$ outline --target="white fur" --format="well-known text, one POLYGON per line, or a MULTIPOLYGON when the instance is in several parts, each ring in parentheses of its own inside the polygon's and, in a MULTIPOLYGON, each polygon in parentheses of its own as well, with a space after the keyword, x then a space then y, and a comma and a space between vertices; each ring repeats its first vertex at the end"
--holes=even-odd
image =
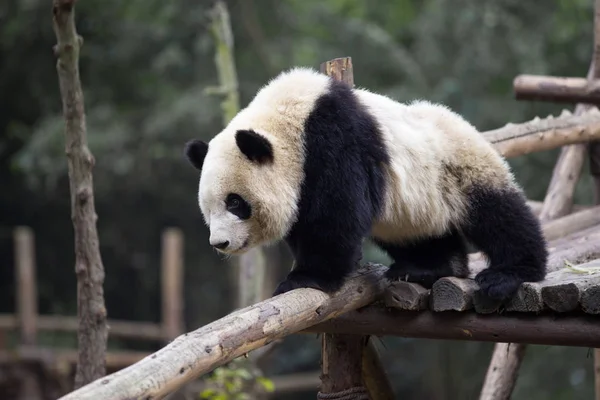
POLYGON ((428 235, 439 235, 446 231, 453 222, 457 223, 464 219, 466 207, 464 189, 473 184, 480 184, 497 188, 513 184, 513 178, 505 161, 471 124, 445 106, 418 100, 406 106, 387 97, 356 88, 356 93, 363 104, 377 120, 391 159, 391 165, 388 169, 388 188, 382 216, 374 223, 372 234, 377 238, 393 242, 400 242, 406 239, 428 235), (460 183, 444 169, 444 165, 450 165, 460 172, 463 179, 460 183))
MULTIPOLYGON (((328 77, 309 69, 295 68, 278 76, 259 91, 253 101, 233 119, 225 129, 211 140, 201 175, 198 198, 201 210, 210 229, 212 244, 228 240, 231 244, 225 252, 235 254, 243 252, 252 246, 269 243, 283 238, 296 220, 297 208, 303 176, 304 150, 303 125, 319 97, 327 91, 328 77), (275 162, 271 165, 256 165, 248 161, 235 145, 235 132, 240 129, 251 129, 265 136, 273 145, 275 162), (252 205, 252 217, 246 221, 241 221, 225 210, 225 198, 229 192, 238 193, 252 205)), ((441 234, 453 223, 463 219, 466 207, 463 188, 476 183, 496 187, 513 186, 513 179, 507 164, 475 128, 458 115, 443 106, 421 101, 406 105, 363 89, 354 89, 359 99, 374 117, 379 125, 392 164, 387 169, 388 184, 382 216, 373 224, 372 233, 377 238, 397 242, 416 236, 441 234), (461 181, 448 172, 448 167, 461 176, 461 181)))
POLYGON ((295 221, 303 173, 304 154, 303 125, 318 98, 326 92, 328 78, 309 69, 297 68, 280 75, 260 90, 250 104, 233 118, 225 129, 211 140, 201 173, 198 196, 200 208, 211 231, 211 243, 230 241, 230 246, 224 252, 236 255, 253 246, 270 243, 283 238, 295 221), (235 141, 235 132, 241 129, 251 129, 267 138, 273 147, 275 162, 271 165, 256 165, 248 161, 238 148, 235 141), (252 208, 252 218, 244 221, 232 217, 225 209, 225 198, 229 192, 237 193, 250 203, 252 208), (246 241, 247 247, 241 247, 246 241))

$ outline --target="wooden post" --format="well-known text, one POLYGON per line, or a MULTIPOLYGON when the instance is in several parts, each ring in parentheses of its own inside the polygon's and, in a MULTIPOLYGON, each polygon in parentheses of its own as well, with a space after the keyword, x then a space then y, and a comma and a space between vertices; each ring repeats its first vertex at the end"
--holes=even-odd
POLYGON ((394 400, 396 397, 384 367, 380 359, 379 354, 374 344, 373 338, 369 338, 367 345, 363 348, 362 373, 363 379, 369 394, 372 400, 394 400))
MULTIPOLYGON (((341 398, 348 393, 364 393, 364 399, 369 399, 362 378, 362 359, 363 349, 366 342, 365 337, 358 335, 322 334, 322 360, 321 365, 322 373, 321 378, 322 384, 318 398, 325 398, 324 393, 330 398, 341 398)), ((350 57, 332 59, 319 65, 321 72, 354 87, 352 62, 350 57)))
MULTIPOLYGON (((369 336, 324 334, 322 340, 322 387, 319 396, 326 394, 330 399, 341 398, 349 393, 355 393, 357 399, 368 399, 369 395, 374 400, 394 399, 391 387, 383 370, 376 351, 371 344, 366 347, 369 336), (368 395, 362 378, 366 381, 366 387, 369 388, 368 395), (364 355, 367 359, 362 361, 364 355)), ((336 80, 342 81, 354 87, 353 67, 351 57, 342 57, 325 62, 320 65, 320 71, 336 80)))
POLYGON ((362 376, 362 357, 365 340, 365 336, 346 334, 332 334, 324 333, 322 336, 322 364, 321 362, 322 373, 321 377, 322 385, 318 398, 326 398, 330 399, 335 398, 346 398, 347 395, 354 394, 356 400, 368 400, 367 390, 364 386, 362 376), (327 393, 329 396, 322 395, 327 393))
POLYGON ((35 248, 32 230, 25 226, 18 226, 14 232, 16 272, 17 284, 17 313, 19 317, 19 323, 21 331, 21 343, 27 345, 34 345, 36 339, 37 299, 37 294, 35 272, 35 248))
MULTIPOLYGON (((35 255, 34 235, 31 228, 22 226, 14 229, 14 241, 16 272, 17 308, 17 312, 20 330, 20 344, 30 346, 35 345, 37 333, 37 301, 35 255)), ((19 400, 39 398, 40 394, 40 390, 37 378, 35 374, 28 365, 24 365, 20 370, 20 381, 19 400)))
POLYGON ((16 272, 17 308, 21 337, 21 343, 27 345, 34 345, 36 341, 37 297, 36 282, 34 237, 33 233, 29 227, 20 226, 16 228, 14 232, 14 237, 16 272))
POLYGON ((167 228, 162 235, 162 254, 161 277, 162 309, 162 322, 161 327, 164 339, 171 340, 183 333, 184 326, 183 321, 183 274, 184 270, 183 261, 183 235, 179 228, 167 228))
POLYGON ((52 0, 53 27, 57 40, 54 50, 57 60, 56 65, 65 123, 65 151, 67 159, 71 204, 71 216, 74 232, 75 271, 77 278, 77 293, 79 325, 78 330, 78 360, 75 378, 75 388, 79 387, 105 375, 105 363, 108 329, 103 287, 105 275, 99 247, 99 239, 96 225, 97 217, 94 201, 93 178, 92 171, 95 161, 87 143, 87 132, 84 99, 79 73, 79 56, 83 40, 77 33, 75 23, 75 0, 52 0))

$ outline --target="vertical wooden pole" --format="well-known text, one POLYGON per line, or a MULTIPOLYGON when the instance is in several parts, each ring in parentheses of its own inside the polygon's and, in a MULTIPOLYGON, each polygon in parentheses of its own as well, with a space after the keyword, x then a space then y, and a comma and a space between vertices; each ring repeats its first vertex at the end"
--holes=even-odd
POLYGON ((176 337, 182 333, 184 328, 183 319, 183 274, 184 270, 183 263, 183 234, 178 228, 167 228, 162 235, 162 254, 161 277, 162 307, 162 330, 164 339, 170 340, 176 337))
MULTIPOLYGON (((331 334, 322 334, 322 356, 321 367, 322 371, 321 378, 322 384, 319 397, 335 398, 349 392, 363 393, 363 399, 369 399, 362 378, 362 358, 365 341, 364 337, 359 335, 331 334)), ((350 57, 334 59, 320 64, 321 72, 354 87, 352 61, 350 57)))
MULTIPOLYGON (((321 377, 322 385, 318 398, 341 399, 351 394, 353 399, 391 400, 395 398, 390 383, 380 362, 378 354, 367 336, 353 335, 323 334, 322 339, 322 373, 321 377)), ((354 87, 353 65, 351 57, 334 59, 320 64, 320 71, 336 80, 342 81, 354 87)))
POLYGON ((21 226, 16 228, 14 232, 14 238, 16 269, 17 305, 17 310, 20 327, 21 339, 22 344, 29 345, 34 345, 36 341, 37 297, 36 290, 35 253, 34 236, 30 228, 21 226))
POLYGON ((380 359, 379 354, 374 344, 373 338, 368 338, 368 342, 363 351, 362 369, 363 371, 363 379, 369 394, 372 400, 392 400, 396 399, 391 383, 382 363, 380 359))
MULTIPOLYGON (((347 394, 353 393, 357 399, 363 399, 368 400, 367 390, 364 386, 362 376, 362 354, 365 343, 364 337, 359 335, 339 334, 332 334, 324 333, 322 336, 322 372, 321 376, 322 386, 319 395, 324 398, 323 394, 339 394, 340 399, 347 394)), ((335 398, 328 395, 327 398, 335 398)))

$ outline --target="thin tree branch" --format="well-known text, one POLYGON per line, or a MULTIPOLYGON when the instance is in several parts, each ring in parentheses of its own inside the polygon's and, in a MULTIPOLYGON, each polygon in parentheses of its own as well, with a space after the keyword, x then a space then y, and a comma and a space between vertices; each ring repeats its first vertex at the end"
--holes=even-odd
POLYGON ((106 312, 103 293, 104 269, 101 258, 96 223, 97 217, 94 204, 92 169, 94 164, 94 158, 87 145, 84 99, 80 81, 78 64, 80 49, 83 41, 77 34, 74 19, 74 8, 75 0, 53 0, 53 27, 58 42, 54 49, 58 59, 57 67, 65 121, 65 141, 71 197, 71 214, 75 236, 75 270, 77 277, 78 313, 79 322, 78 333, 78 361, 74 387, 80 387, 105 375, 105 359, 107 335, 106 312))

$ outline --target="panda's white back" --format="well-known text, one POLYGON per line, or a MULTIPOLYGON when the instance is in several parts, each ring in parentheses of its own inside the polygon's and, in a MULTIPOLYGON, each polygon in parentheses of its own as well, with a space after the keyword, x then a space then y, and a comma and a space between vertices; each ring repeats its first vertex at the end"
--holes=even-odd
POLYGON ((464 220, 465 204, 465 190, 474 183, 481 182, 494 187, 514 184, 507 164, 475 128, 461 117, 444 106, 423 101, 403 105, 387 97, 358 88, 354 92, 377 121, 391 161, 387 171, 389 179, 382 216, 374 223, 372 234, 382 240, 399 241, 416 237, 446 232, 451 224, 464 220), (448 171, 452 169, 460 171, 462 179, 458 180, 448 171))

